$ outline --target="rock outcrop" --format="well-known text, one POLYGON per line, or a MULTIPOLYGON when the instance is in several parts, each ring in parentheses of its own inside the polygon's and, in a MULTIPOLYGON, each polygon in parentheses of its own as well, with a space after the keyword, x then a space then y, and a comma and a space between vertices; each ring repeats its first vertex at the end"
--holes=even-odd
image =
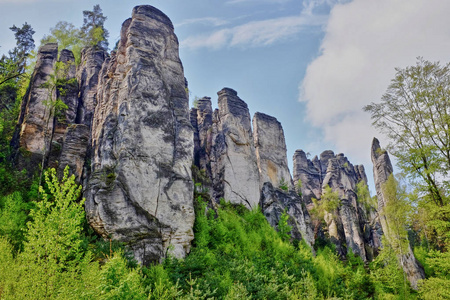
POLYGON ((191 109, 191 123, 195 130, 194 137, 195 148, 194 153, 196 170, 196 180, 202 184, 202 193, 208 191, 214 202, 218 202, 222 198, 234 204, 242 204, 252 209, 259 205, 270 224, 277 228, 282 214, 286 212, 289 216, 289 223, 292 228, 292 237, 299 240, 303 238, 311 248, 314 243, 314 236, 311 228, 309 212, 305 209, 304 203, 294 188, 287 163, 286 147, 282 125, 273 117, 260 113, 256 113, 253 119, 253 133, 251 126, 247 104, 238 97, 236 92, 229 88, 225 88, 218 92, 219 98, 219 109, 212 110, 211 98, 207 97, 197 100, 197 107, 191 109))
POLYGON ((41 47, 38 52, 35 69, 30 80, 30 85, 22 102, 21 111, 19 118, 17 127, 12 141, 12 145, 15 150, 15 161, 19 169, 27 169, 32 174, 47 156, 49 152, 53 130, 53 116, 50 102, 56 100, 56 90, 51 87, 51 82, 55 72, 55 64, 57 59, 58 47, 57 43, 50 43, 41 47))
POLYGON ((96 107, 93 119, 92 144, 93 149, 91 173, 86 191, 86 208, 88 221, 99 234, 128 243, 133 250, 136 259, 143 264, 160 261, 169 250, 175 257, 184 257, 189 251, 193 233, 194 214, 192 194, 191 166, 193 158, 193 133, 189 118, 189 111, 182 65, 178 53, 178 42, 171 22, 167 16, 152 6, 145 5, 134 7, 131 19, 126 20, 123 24, 117 53, 105 61, 100 73, 96 107))
MULTIPOLYGON (((381 149, 378 139, 374 138, 372 143, 371 154, 373 165, 374 178, 378 202, 378 210, 380 214, 380 220, 383 231, 388 242, 397 237, 392 236, 388 217, 383 213, 386 206, 388 197, 384 189, 384 185, 393 173, 393 168, 388 154, 385 150, 381 149)), ((406 248, 397 255, 401 266, 406 274, 409 281, 414 289, 417 289, 417 285, 418 281, 425 278, 424 269, 416 259, 413 253, 405 232, 404 240, 406 238, 406 248)))
POLYGON ((260 181, 261 185, 269 181, 274 187, 282 186, 287 189, 293 189, 292 179, 287 162, 287 151, 283 128, 276 118, 262 113, 256 112, 253 118, 254 142, 256 149, 256 156, 260 177, 260 181))
MULTIPOLYGON (((345 256, 348 248, 361 257, 364 261, 372 259, 377 252, 380 245, 380 233, 377 214, 367 210, 364 205, 357 196, 356 189, 357 182, 364 181, 367 185, 367 179, 363 166, 353 166, 343 154, 335 155, 332 151, 328 150, 321 153, 320 158, 315 157, 310 161, 304 151, 298 149, 294 155, 294 182, 297 182, 300 187, 301 193, 308 209, 312 210, 314 206, 312 199, 320 200, 328 185, 333 193, 337 193, 340 203, 336 210, 332 211, 326 211, 324 219, 326 223, 326 228, 329 238, 336 246, 337 251, 341 256, 345 256)), ((315 235, 320 234, 320 224, 321 220, 314 220, 315 235)))
MULTIPOLYGON (((334 213, 330 219, 337 222, 343 231, 343 236, 334 231, 333 236, 336 240, 344 241, 348 248, 365 260, 366 260, 365 244, 362 235, 362 229, 359 225, 360 219, 365 217, 359 215, 359 206, 357 201, 356 188, 358 177, 355 172, 354 168, 343 154, 339 154, 334 157, 327 157, 328 165, 325 178, 323 180, 322 187, 330 186, 333 191, 337 192, 340 200, 340 206, 337 213, 334 213)), ((342 246, 341 242, 337 243, 338 249, 342 246)), ((329 236, 332 236, 331 231, 329 236)))
POLYGON ((76 123, 86 125, 91 127, 92 120, 95 108, 97 104, 97 94, 99 74, 103 64, 108 55, 104 50, 92 47, 89 47, 82 49, 81 54, 80 64, 76 74, 79 84, 79 103, 76 123))
POLYGON ((218 100, 219 108, 214 121, 214 125, 212 129, 212 153, 210 158, 214 196, 215 199, 223 198, 234 204, 244 204, 247 208, 252 209, 258 206, 260 191, 259 174, 257 165, 249 111, 246 103, 237 96, 237 92, 229 88, 225 88, 218 92, 219 99, 218 100))
MULTIPOLYGON (((76 70, 74 55, 68 50, 62 50, 57 64, 58 48, 56 44, 47 44, 39 50, 36 67, 22 105, 19 121, 12 143, 16 154, 15 160, 19 169, 27 168, 31 175, 40 164, 57 168, 60 175, 67 165, 79 182, 83 182, 87 217, 90 224, 100 235, 127 243, 140 263, 145 265, 160 261, 170 252, 175 257, 183 257, 189 252, 193 234, 194 215, 193 198, 194 187, 192 169, 196 180, 202 183, 201 192, 212 201, 212 207, 223 198, 231 203, 253 209, 259 206, 271 225, 277 228, 283 212, 289 216, 288 223, 292 228, 291 234, 294 239, 303 239, 312 247, 317 236, 326 232, 343 257, 349 248, 365 260, 371 260, 380 246, 381 228, 388 230, 386 218, 379 220, 377 212, 366 208, 356 193, 356 183, 368 181, 363 166, 353 166, 342 153, 337 155, 328 150, 310 160, 302 149, 295 152, 293 181, 288 166, 283 128, 276 118, 257 112, 251 122, 248 106, 231 88, 225 88, 218 92, 218 109, 213 110, 210 97, 199 98, 196 108, 188 109, 187 84, 178 52, 178 43, 171 20, 149 4, 133 8, 132 17, 123 23, 118 49, 109 55, 104 50, 92 48, 82 49, 81 62, 76 70), (315 206, 313 198, 320 202, 328 186, 338 195, 340 203, 337 208, 326 212, 323 220, 310 216, 309 211, 315 206), (68 108, 61 110, 56 109, 62 102, 68 108), (321 228, 322 221, 326 222, 326 228, 321 228)), ((380 210, 384 208, 383 195, 380 187, 392 172, 389 158, 378 153, 374 142, 373 156, 380 210)), ((414 283, 420 276, 418 266, 406 270, 414 283)), ((416 262, 411 253, 401 257, 402 261, 411 266, 416 262)))
POLYGON ((292 227, 290 234, 293 239, 300 240, 303 238, 305 241, 311 248, 315 241, 313 232, 311 226, 311 220, 304 204, 298 194, 294 190, 284 191, 278 188, 274 188, 270 181, 264 183, 261 192, 260 206, 263 213, 271 226, 277 229, 282 215, 284 212, 289 216, 288 221, 288 225, 292 227))
POLYGON ((57 102, 55 102, 53 112, 53 131, 51 137, 51 142, 47 165, 50 167, 58 168, 60 157, 62 154, 65 133, 69 124, 74 124, 76 121, 78 106, 78 85, 76 77, 76 72, 75 59, 72 51, 65 49, 60 51, 58 63, 54 71, 56 71, 54 84, 54 88, 56 92, 56 96, 57 102), (62 104, 66 105, 66 107, 62 108, 62 104))

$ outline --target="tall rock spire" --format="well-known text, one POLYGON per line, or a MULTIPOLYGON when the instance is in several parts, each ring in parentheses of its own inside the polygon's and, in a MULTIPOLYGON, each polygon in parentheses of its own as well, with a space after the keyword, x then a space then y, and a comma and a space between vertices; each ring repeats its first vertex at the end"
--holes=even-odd
POLYGON ((212 141, 213 157, 211 162, 214 190, 216 199, 223 197, 228 201, 235 204, 242 204, 251 209, 256 207, 259 202, 260 191, 259 176, 252 133, 250 116, 247 104, 237 96, 237 92, 229 88, 225 88, 218 92, 219 99, 218 100, 219 107, 214 126, 213 131, 217 131, 212 141))
POLYGON ((256 155, 260 176, 261 185, 266 182, 270 182, 273 186, 277 187, 281 184, 289 189, 293 189, 292 179, 287 162, 287 151, 283 128, 276 118, 262 113, 256 112, 253 118, 254 142, 256 149, 256 155))
POLYGON ((30 80, 30 85, 23 99, 18 124, 12 141, 12 145, 16 153, 16 162, 19 169, 27 169, 32 174, 43 161, 45 166, 45 159, 49 152, 53 130, 53 115, 50 103, 56 99, 56 89, 52 89, 50 85, 55 73, 55 64, 57 60, 58 46, 56 43, 50 43, 43 46, 39 49, 35 68, 30 80))
POLYGON ((132 17, 123 23, 117 54, 105 61, 99 76, 99 88, 97 92, 97 104, 93 118, 91 173, 86 190, 86 208, 88 221, 96 231, 103 235, 128 243, 138 261, 144 264, 162 260, 168 251, 176 257, 184 257, 189 251, 193 233, 194 214, 193 203, 193 183, 191 177, 191 166, 193 159, 193 133, 190 121, 183 69, 178 52, 178 42, 171 22, 167 16, 152 6, 144 5, 133 8, 132 17))
MULTIPOLYGON (((384 189, 384 186, 393 172, 393 168, 388 154, 385 150, 381 149, 378 139, 374 138, 372 143, 371 152, 371 157, 373 165, 374 178, 378 201, 378 209, 380 216, 380 220, 383 231, 388 241, 392 241, 393 237, 391 235, 389 220, 383 212, 387 204, 387 200, 388 198, 384 189)), ((416 259, 408 241, 406 251, 402 251, 398 256, 399 261, 411 284, 414 289, 417 289, 418 280, 425 278, 424 269, 416 259)), ((405 236, 406 240, 407 236, 405 236)))

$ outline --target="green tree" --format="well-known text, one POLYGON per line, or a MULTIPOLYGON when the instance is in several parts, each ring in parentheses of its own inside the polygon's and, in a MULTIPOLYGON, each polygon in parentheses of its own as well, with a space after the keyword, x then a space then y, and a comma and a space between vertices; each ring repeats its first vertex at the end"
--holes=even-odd
POLYGON ((387 148, 396 158, 401 169, 413 179, 419 179, 420 187, 427 192, 435 203, 442 207, 445 203, 445 193, 440 187, 441 181, 445 187, 449 187, 449 180, 444 180, 450 169, 450 64, 441 65, 418 58, 416 65, 401 69, 396 69, 397 73, 382 98, 380 103, 372 103, 364 107, 364 110, 370 113, 373 121, 373 125, 387 135, 390 141, 387 148))
POLYGON ((50 34, 43 37, 41 41, 41 45, 48 43, 58 43, 59 50, 64 49, 68 49, 72 51, 75 57, 75 60, 78 65, 80 61, 81 51, 83 46, 83 42, 81 38, 81 31, 72 24, 68 22, 64 21, 60 21, 54 27, 50 29, 50 34))
POLYGON ((51 169, 45 172, 45 188, 40 187, 42 200, 37 202, 35 208, 31 210, 30 215, 32 219, 27 225, 26 241, 24 245, 24 251, 19 254, 14 263, 16 267, 10 275, 11 281, 5 294, 5 299, 53 299, 58 297, 62 299, 80 299, 92 297, 93 287, 98 285, 98 265, 91 262, 91 254, 84 249, 84 235, 82 231, 85 218, 83 204, 85 200, 79 200, 81 189, 75 182, 75 176, 68 177, 68 168, 66 168, 61 183, 57 178, 55 169, 51 169))
POLYGON ((337 192, 333 192, 331 187, 327 185, 324 189, 320 200, 313 198, 312 199, 313 202, 315 207, 313 208, 312 213, 320 219, 323 219, 326 213, 332 213, 339 207, 340 203, 340 201, 339 196, 337 192))
POLYGON ((377 200, 376 196, 372 197, 371 198, 370 193, 367 185, 365 181, 362 180, 357 183, 356 187, 357 201, 362 204, 365 209, 366 213, 368 213, 371 211, 376 211, 377 205, 377 200))
POLYGON ((407 231, 408 217, 411 211, 411 206, 408 200, 408 195, 405 190, 405 187, 400 185, 398 181, 394 177, 392 173, 382 187, 385 198, 385 205, 383 208, 382 215, 386 218, 388 226, 388 232, 384 232, 388 237, 388 241, 397 254, 403 255, 409 250, 409 244, 407 231))
POLYGON ((24 240, 24 233, 28 219, 27 211, 30 209, 30 204, 26 203, 23 198, 20 192, 15 192, 11 194, 0 199, 0 236, 8 238, 8 239, 13 246, 16 252, 22 248, 22 244, 24 240))
POLYGON ((14 33, 16 41, 16 47, 9 51, 9 56, 3 55, 0 59, 0 163, 4 165, 9 154, 9 144, 12 137, 20 109, 21 100, 28 85, 31 72, 30 69, 34 57, 33 55, 34 41, 32 37, 34 31, 29 24, 26 23, 20 28, 14 25, 10 28, 14 33))
POLYGON ((104 16, 102 10, 98 4, 94 6, 92 11, 87 10, 83 11, 83 25, 81 28, 81 36, 84 41, 86 46, 92 46, 106 50, 108 47, 108 43, 107 39, 110 33, 104 28, 104 23, 108 17, 104 16))
POLYGON ((10 59, 14 61, 16 65, 17 69, 17 73, 22 73, 25 71, 26 63, 26 59, 29 54, 35 47, 33 36, 34 32, 35 33, 30 24, 24 23, 21 28, 14 25, 10 28, 14 33, 16 41, 16 46, 13 50, 9 51, 10 59))
POLYGON ((280 217, 280 219, 278 225, 278 233, 280 237, 283 241, 289 241, 290 237, 291 237, 290 234, 289 234, 293 227, 288 224, 289 216, 286 212, 285 210, 280 217))

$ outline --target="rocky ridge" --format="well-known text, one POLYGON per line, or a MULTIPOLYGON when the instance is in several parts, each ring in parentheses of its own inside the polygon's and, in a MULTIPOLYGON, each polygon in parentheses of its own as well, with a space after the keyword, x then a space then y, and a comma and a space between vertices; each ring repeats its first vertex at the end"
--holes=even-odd
MULTIPOLYGON (((331 240, 336 246, 338 253, 345 257, 348 247, 365 261, 373 259, 381 245, 381 233, 377 214, 374 210, 369 211, 358 198, 356 186, 362 180, 367 186, 367 179, 363 165, 353 166, 343 154, 335 154, 329 150, 320 153, 320 160, 316 155, 312 160, 308 159, 306 153, 302 150, 297 150, 294 155, 294 180, 300 187, 303 198, 309 210, 314 209, 313 198, 320 201, 327 185, 339 196, 340 204, 335 211, 325 211, 325 228, 331 240)), ((315 220, 315 235, 320 234, 320 220, 315 220)))
POLYGON ((349 247, 366 261, 372 259, 380 246, 381 229, 376 211, 369 211, 359 202, 356 192, 356 183, 367 180, 363 166, 353 166, 342 153, 337 155, 329 150, 310 160, 302 149, 295 152, 293 179, 288 167, 283 128, 276 118, 257 112, 251 121, 248 106, 232 88, 225 88, 218 92, 218 109, 213 110, 211 98, 205 97, 197 101, 197 106, 189 111, 184 73, 178 52, 178 42, 170 19, 154 7, 145 5, 133 8, 132 17, 123 23, 118 49, 110 55, 100 49, 88 48, 82 49, 80 65, 75 69, 73 54, 67 50, 61 50, 59 57, 56 43, 41 47, 29 90, 23 102, 18 128, 13 141, 16 151, 15 160, 19 168, 34 172, 39 164, 56 167, 61 175, 66 164, 83 185, 86 199, 86 212, 89 223, 103 238, 111 238, 127 243, 140 263, 147 264, 161 261, 169 252, 176 257, 185 257, 189 252, 193 234, 194 215, 192 167, 201 175, 201 183, 215 205, 222 199, 252 209, 260 208, 270 224, 277 229, 283 214, 287 213, 292 239, 304 239, 312 248, 317 237, 329 236, 343 257, 349 247), (326 213, 325 220, 316 220, 312 214, 314 207, 312 197, 320 201, 326 185, 339 195, 340 204, 336 211, 326 213), (49 93, 49 88, 55 78, 64 79, 66 93, 49 93), (60 113, 49 110, 46 103, 60 99, 68 107, 60 113), (64 66, 64 73, 58 71, 57 66, 64 66))

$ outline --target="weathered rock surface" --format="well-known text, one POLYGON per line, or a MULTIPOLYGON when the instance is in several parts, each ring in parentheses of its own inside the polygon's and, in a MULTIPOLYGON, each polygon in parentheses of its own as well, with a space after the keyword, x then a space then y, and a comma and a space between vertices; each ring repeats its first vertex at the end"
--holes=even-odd
POLYGON ((161 260, 169 250, 175 257, 184 257, 189 251, 193 233, 194 215, 192 193, 191 166, 193 158, 193 133, 189 118, 189 111, 182 65, 178 53, 178 44, 171 21, 162 12, 151 6, 146 5, 134 7, 131 19, 124 22, 117 54, 104 62, 101 72, 95 112, 93 119, 92 143, 93 149, 91 173, 86 192, 86 208, 88 221, 96 231, 105 236, 129 243, 138 261, 145 264, 161 260))
POLYGON ((257 165, 249 111, 246 103, 237 96, 237 92, 229 88, 225 88, 218 92, 219 100, 218 98, 219 109, 214 123, 212 145, 211 165, 213 181, 214 195, 215 199, 224 198, 228 201, 235 204, 242 204, 251 209, 257 207, 260 193, 259 174, 257 165))
POLYGON ((261 191, 260 206, 264 215, 273 228, 278 229, 278 225, 282 215, 285 211, 289 218, 287 224, 293 228, 290 233, 292 238, 299 240, 303 238, 308 245, 313 249, 312 246, 314 243, 314 235, 311 226, 311 220, 308 212, 301 199, 296 192, 292 190, 288 191, 284 191, 278 188, 274 188, 271 182, 265 182, 261 191))
MULTIPOLYGON (((371 260, 378 251, 380 244, 380 238, 378 216, 376 212, 367 211, 363 204, 358 201, 356 191, 356 186, 358 182, 362 180, 367 184, 367 179, 363 166, 353 166, 343 154, 336 155, 330 150, 325 151, 320 154, 320 159, 316 157, 309 161, 306 154, 303 150, 297 150, 294 155, 294 182, 300 182, 302 197, 308 209, 311 210, 314 206, 312 199, 320 200, 326 186, 330 186, 333 192, 337 192, 340 200, 340 206, 334 211, 326 212, 324 217, 329 238, 336 246, 339 255, 345 256, 348 248, 361 257, 364 261, 371 260)), ((320 233, 320 220, 315 220, 313 223, 316 235, 320 233)))
MULTIPOLYGON (((358 215, 358 205, 356 191, 357 178, 354 168, 343 154, 339 154, 334 157, 327 156, 328 165, 325 177, 322 184, 323 187, 330 186, 334 192, 338 192, 341 203, 337 213, 334 213, 333 218, 339 219, 335 221, 341 225, 341 223, 344 236, 341 236, 337 231, 333 237, 337 240, 341 241, 344 240, 348 248, 352 249, 353 252, 358 255, 364 260, 366 260, 365 244, 362 235, 362 231, 359 225, 359 220, 361 216, 358 215)), ((338 248, 342 247, 340 242, 336 244, 338 248)), ((330 236, 332 235, 330 231, 330 236)))
POLYGON ((313 198, 318 199, 321 197, 322 189, 322 184, 324 175, 322 175, 322 170, 320 161, 316 156, 312 161, 308 159, 306 153, 302 150, 296 150, 293 157, 293 178, 296 185, 300 187, 301 192, 303 200, 311 210, 313 203, 311 199, 313 198))
POLYGON ((68 107, 64 109, 56 109, 54 112, 54 124, 53 133, 51 137, 51 147, 48 162, 48 166, 58 168, 59 158, 62 153, 64 135, 69 124, 75 123, 77 115, 79 99, 78 98, 78 84, 76 78, 76 72, 75 59, 71 50, 63 49, 60 53, 57 67, 56 68, 56 76, 57 80, 55 83, 56 97, 68 107))
MULTIPOLYGON (((394 238, 390 234, 390 225, 386 216, 383 212, 386 205, 387 197, 383 188, 384 185, 393 172, 393 168, 388 154, 386 151, 381 149, 378 139, 374 138, 372 143, 371 154, 373 165, 374 178, 378 201, 378 209, 380 216, 381 225, 384 233, 388 241, 394 238)), ((398 255, 399 262, 407 276, 408 279, 414 289, 417 289, 417 285, 418 281, 425 278, 424 269, 416 259, 413 253, 409 243, 407 243, 407 248, 404 255, 398 255)))
POLYGON ((286 153, 287 151, 283 128, 276 118, 262 113, 256 112, 253 118, 254 142, 256 149, 256 155, 260 178, 261 185, 269 181, 275 187, 282 185, 286 187, 290 190, 294 188, 291 176, 288 166, 286 153))
POLYGON ((70 124, 67 128, 64 135, 62 145, 61 154, 59 158, 58 170, 58 174, 61 176, 63 173, 65 167, 69 166, 70 174, 74 174, 78 183, 81 181, 81 177, 83 173, 83 167, 85 163, 86 155, 86 150, 88 145, 90 133, 90 128, 83 124, 70 124))
POLYGON ((105 60, 108 56, 104 50, 98 49, 92 47, 89 47, 82 49, 80 64, 75 77, 78 79, 79 87, 79 103, 76 123, 91 126, 92 119, 97 102, 96 96, 97 96, 98 83, 99 73, 105 60))
POLYGON ((39 49, 35 68, 31 78, 29 88, 22 102, 21 111, 17 127, 12 141, 12 145, 16 152, 16 162, 19 169, 26 168, 32 173, 42 161, 42 157, 49 152, 51 136, 53 131, 53 120, 50 106, 48 102, 56 99, 56 91, 48 85, 54 72, 54 67, 56 62, 58 51, 58 47, 56 43, 51 43, 43 46, 39 49))

